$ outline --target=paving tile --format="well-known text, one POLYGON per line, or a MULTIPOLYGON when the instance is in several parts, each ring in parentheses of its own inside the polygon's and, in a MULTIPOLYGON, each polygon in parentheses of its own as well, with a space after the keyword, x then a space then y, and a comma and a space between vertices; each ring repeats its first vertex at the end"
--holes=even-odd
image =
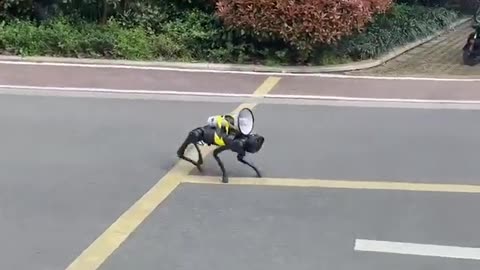
POLYGON ((347 74, 360 75, 381 75, 390 76, 394 75, 403 76, 454 76, 475 77, 480 76, 480 65, 472 67, 463 65, 462 58, 462 48, 468 35, 472 30, 470 21, 459 26, 455 29, 428 42, 405 53, 395 58, 380 66, 369 69, 347 72, 347 74))

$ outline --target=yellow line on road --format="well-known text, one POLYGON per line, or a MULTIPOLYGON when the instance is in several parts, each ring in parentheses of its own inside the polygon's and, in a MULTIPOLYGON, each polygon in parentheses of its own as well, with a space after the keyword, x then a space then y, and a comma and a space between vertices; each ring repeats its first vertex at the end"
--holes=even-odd
MULTIPOLYGON (((179 184, 181 179, 188 175, 195 167, 187 162, 181 160, 166 174, 146 193, 133 205, 125 212, 69 265, 65 270, 91 270, 98 269, 104 262, 127 238, 153 211, 179 184)), ((268 77, 254 92, 254 96, 262 96, 266 94, 276 86, 280 79, 277 77, 268 77)), ((247 107, 251 109, 256 106, 256 103, 246 103, 241 105, 230 113, 236 114, 243 108, 247 107)), ((201 151, 204 156, 208 155, 213 151, 214 147, 206 147, 201 151)), ((195 159, 194 152, 190 151, 186 154, 195 159)))
POLYGON ((253 95, 258 97, 260 96, 264 96, 266 95, 277 85, 281 78, 279 77, 268 77, 263 83, 263 84, 259 86, 253 94, 253 95))
POLYGON ((220 183, 219 177, 199 176, 189 175, 188 177, 182 178, 181 183, 208 184, 239 185, 266 186, 291 187, 327 188, 350 189, 383 190, 417 191, 420 192, 443 192, 466 193, 480 193, 480 185, 449 184, 419 183, 407 182, 395 182, 373 181, 334 180, 314 179, 277 178, 261 178, 239 177, 229 177, 229 184, 220 183))

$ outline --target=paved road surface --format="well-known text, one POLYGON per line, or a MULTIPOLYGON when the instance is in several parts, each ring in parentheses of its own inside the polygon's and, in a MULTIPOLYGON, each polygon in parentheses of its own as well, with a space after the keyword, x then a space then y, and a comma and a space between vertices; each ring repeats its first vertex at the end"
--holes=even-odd
MULTIPOLYGON (((286 268, 311 269, 344 269, 379 270, 389 266, 393 269, 478 269, 478 261, 358 252, 352 249, 356 238, 456 246, 477 247, 480 240, 475 231, 480 222, 473 209, 480 201, 478 194, 437 192, 304 188, 255 186, 182 184, 120 245, 99 269, 245 269, 286 268)), ((0 99, 0 122, 2 126, 0 165, 0 214, 2 218, 0 269, 64 269, 111 224, 173 167, 176 161, 175 150, 190 128, 204 122, 208 115, 232 111, 241 101, 230 102, 130 99, 3 95, 0 99)), ((266 146, 259 155, 250 158, 269 176, 292 182, 306 178, 323 179, 418 182, 479 185, 480 170, 475 163, 480 146, 478 139, 480 131, 476 124, 480 110, 388 108, 311 105, 304 106, 296 104, 260 104, 255 109, 257 130, 266 136, 266 146)), ((201 87, 210 92, 232 89, 239 93, 252 93, 266 77, 256 76, 223 75, 223 85, 216 86, 215 76, 175 72, 166 74, 158 71, 147 76, 164 79, 151 84, 150 89, 194 91, 201 87)), ((34 73, 14 81, 8 76, 0 77, 0 84, 85 87, 80 79, 76 85, 59 85, 73 80, 56 81, 46 68, 41 78, 46 84, 36 84, 34 73)), ((283 78, 271 93, 281 92, 282 87, 301 90, 327 82, 324 77, 314 82, 307 80, 292 83, 292 78, 283 78)), ((226 167, 233 176, 249 177, 253 175, 249 168, 236 162, 233 155, 224 153, 226 167)), ((122 87, 118 79, 109 86, 107 72, 86 87, 122 87)), ((206 175, 218 175, 218 169, 210 156, 205 163, 206 175)), ((350 83, 382 84, 388 88, 398 82, 358 79, 350 83)), ((77 74, 77 70, 65 69, 65 74, 77 74)), ((409 81, 411 90, 417 85, 409 81)), ((339 80, 332 87, 345 83, 339 80)), ((119 73, 109 79, 122 77, 119 73)), ((27 68, 15 72, 28 72, 27 68)))
MULTIPOLYGON (((476 161, 480 146, 480 129, 473 124, 480 115, 480 111, 460 110, 440 110, 338 107, 262 104, 255 109, 257 131, 265 135, 266 139, 264 151, 252 158, 264 172, 265 177, 377 180, 430 182, 441 183, 480 183, 480 170, 476 161)), ((241 166, 230 169, 232 176, 251 177, 255 176, 254 172, 241 166)), ((210 170, 205 174, 216 175, 221 172, 217 167, 214 159, 210 158, 205 165, 210 170)), ((235 155, 224 153, 225 159, 235 165, 235 155)))
MULTIPOLYGON (((209 104, 92 99, 25 97, 2 95, 0 99, 0 122, 2 126, 0 164, 0 199, 2 222, 0 234, 1 244, 0 268, 13 270, 38 269, 52 270, 64 268, 124 211, 154 184, 176 161, 174 154, 181 139, 178 135, 186 132, 185 127, 204 121, 204 115, 211 113, 209 104)), ((232 105, 216 103, 216 110, 228 110, 232 105)))
POLYGON ((268 77, 266 76, 258 76, 219 74, 211 74, 206 76, 204 73, 188 73, 172 71, 162 71, 138 69, 115 69, 80 67, 48 66, 30 65, 18 65, 0 64, 0 84, 5 85, 37 86, 50 87, 71 87, 134 90, 152 90, 213 92, 250 93, 268 77))
POLYGON ((222 186, 211 187, 186 185, 179 188, 100 269, 104 270, 125 269, 139 269, 152 270, 160 268, 190 270, 250 269, 254 270, 271 269, 285 270, 290 269, 309 270, 318 269, 361 270, 448 269, 471 270, 478 269, 479 262, 422 257, 354 252, 353 248, 355 238, 379 239, 395 241, 408 241, 426 243, 477 246, 480 239, 477 233, 479 220, 475 213, 478 195, 457 195, 427 194, 394 192, 295 189, 289 188, 222 186))
MULTIPOLYGON (((136 69, 120 69, 31 65, 9 65, 0 63, 0 88, 7 86, 13 89, 33 87, 40 87, 45 89, 54 88, 59 92, 86 90, 96 92, 104 91, 109 89, 113 91, 139 90, 150 91, 147 93, 178 92, 200 92, 214 94, 251 94, 268 76, 264 75, 229 74, 223 73, 193 72, 167 71, 136 69)), ((477 81, 459 80, 443 81, 426 79, 420 80, 380 79, 374 80, 370 79, 316 76, 303 77, 299 76, 279 76, 283 79, 268 93, 274 95, 343 97, 352 98, 412 99, 445 100, 480 100, 480 92, 478 91, 479 77, 475 77, 477 81)))
MULTIPOLYGON (((180 92, 198 92, 214 94, 250 94, 269 76, 265 75, 256 75, 198 72, 163 71, 155 70, 75 67, 28 65, 14 65, 0 64, 0 89, 10 86, 28 88, 28 87, 55 88, 57 92, 86 90, 93 92, 102 92, 109 89, 113 91, 142 90, 149 93, 180 92)), ((278 76, 283 79, 270 91, 269 95, 312 96, 358 98, 449 100, 467 100, 480 101, 480 93, 478 89, 479 81, 457 80, 446 81, 430 80, 369 79, 355 78, 345 78, 310 76, 305 77, 295 76, 278 76)))

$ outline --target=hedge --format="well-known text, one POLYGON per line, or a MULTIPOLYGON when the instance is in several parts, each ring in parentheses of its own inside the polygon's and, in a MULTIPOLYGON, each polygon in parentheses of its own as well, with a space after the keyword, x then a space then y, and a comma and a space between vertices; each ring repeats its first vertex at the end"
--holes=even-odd
POLYGON ((124 27, 121 22, 110 20, 104 25, 86 22, 81 22, 63 17, 59 17, 38 26, 28 21, 13 21, 0 23, 0 53, 11 55, 42 55, 69 57, 145 60, 168 60, 193 61, 197 59, 203 59, 204 54, 208 52, 214 45, 217 33, 217 29, 208 23, 214 22, 205 14, 198 12, 192 12, 181 20, 170 22, 162 25, 162 32, 154 35, 150 30, 139 27, 124 27))
POLYGON ((374 15, 386 12, 391 6, 393 0, 353 0, 345 1, 323 0, 308 0, 292 2, 293 1, 271 0, 217 0, 217 13, 225 25, 234 29, 248 31, 261 40, 280 39, 284 42, 307 54, 311 52, 317 44, 331 44, 364 28, 372 19, 374 15))
POLYGON ((397 4, 391 12, 377 16, 374 22, 366 28, 366 30, 357 35, 341 40, 334 49, 337 56, 348 55, 351 60, 360 60, 373 58, 386 53, 395 47, 427 37, 438 31, 444 29, 449 25, 456 21, 459 17, 459 13, 443 8, 430 8, 423 6, 414 6, 403 4, 397 4))
MULTIPOLYGON (((458 13, 442 8, 432 8, 396 4, 384 14, 373 15, 370 23, 364 23, 365 29, 359 32, 352 31, 352 35, 343 35, 339 42, 312 43, 311 52, 305 57, 297 47, 277 36, 263 39, 245 29, 229 29, 223 26, 222 21, 211 12, 197 9, 173 13, 158 8, 143 16, 118 16, 101 24, 86 21, 81 18, 73 16, 62 16, 56 17, 39 25, 28 20, 9 20, 0 23, 0 54, 76 57, 107 58, 141 60, 206 61, 213 62, 279 64, 332 64, 344 61, 359 60, 377 56, 397 46, 431 34, 456 20, 458 13), (161 23, 155 22, 156 17, 161 23)), ((319 27, 311 26, 319 31, 317 35, 312 35, 312 40, 327 41, 332 35, 321 31, 319 27)), ((297 36, 286 31, 284 37, 297 37, 297 41, 304 40, 302 35, 297 36)))

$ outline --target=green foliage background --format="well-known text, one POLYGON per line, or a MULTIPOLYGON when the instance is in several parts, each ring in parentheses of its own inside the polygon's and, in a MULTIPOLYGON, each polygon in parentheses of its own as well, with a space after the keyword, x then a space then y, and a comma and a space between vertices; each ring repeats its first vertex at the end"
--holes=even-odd
POLYGON ((158 0, 154 1, 132 0, 43 0, 39 1, 3 0, 0 5, 0 53, 22 55, 104 58, 143 60, 198 61, 241 63, 261 63, 270 65, 289 64, 332 64, 375 57, 388 51, 394 47, 429 35, 443 28, 458 19, 459 14, 455 11, 443 8, 444 2, 436 0, 403 0, 395 5, 391 11, 384 15, 378 15, 366 31, 344 38, 337 44, 320 46, 303 62, 298 62, 300 52, 278 40, 263 42, 256 40, 250 32, 227 30, 214 14, 214 0, 158 0))

